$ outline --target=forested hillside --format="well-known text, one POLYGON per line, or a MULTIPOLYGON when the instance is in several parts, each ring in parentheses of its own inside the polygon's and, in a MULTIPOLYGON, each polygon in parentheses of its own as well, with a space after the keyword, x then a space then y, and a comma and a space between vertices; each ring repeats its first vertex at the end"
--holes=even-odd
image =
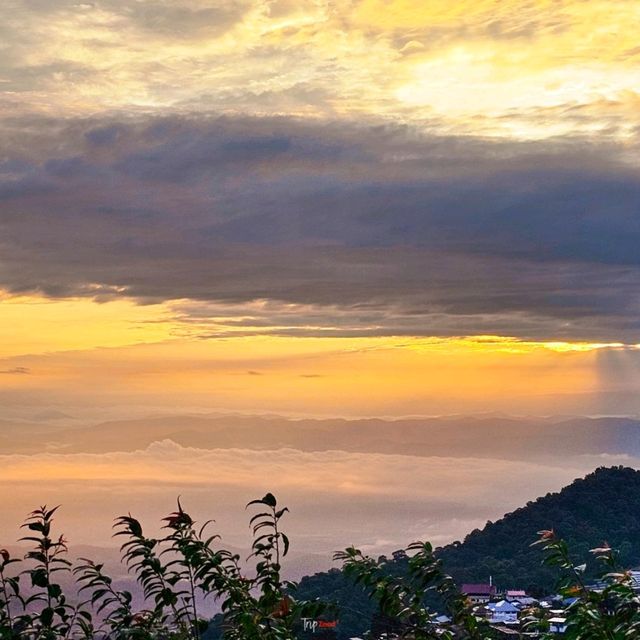
MULTIPOLYGON (((443 562, 445 570, 453 576, 459 584, 466 582, 488 582, 490 575, 498 588, 524 588, 537 595, 554 590, 557 573, 541 564, 540 549, 531 546, 538 531, 553 529, 566 540, 579 561, 589 560, 589 550, 606 542, 621 552, 621 565, 631 568, 640 563, 640 471, 624 467, 598 468, 585 478, 577 480, 557 493, 550 493, 505 516, 496 522, 490 522, 481 530, 472 531, 462 542, 456 542, 438 550, 438 555, 443 562)), ((364 599, 360 588, 353 586, 338 570, 309 576, 300 582, 299 597, 322 596, 335 599, 344 607, 342 628, 348 627, 349 633, 360 633, 367 628, 376 608, 364 599)), ((389 564, 393 572, 403 573, 406 560, 400 555, 389 564)), ((594 575, 595 567, 589 562, 586 575, 594 575)))
MULTIPOLYGON (((552 571, 540 565, 539 550, 530 547, 537 531, 544 529, 554 529, 578 555, 588 556, 588 550, 606 541, 621 552, 621 562, 628 568, 640 563, 640 472, 629 468, 615 467, 599 469, 582 479, 577 480, 560 492, 549 494, 507 515, 501 519, 469 534, 462 543, 455 543, 440 550, 439 555, 449 572, 460 581, 486 581, 491 574, 496 584, 502 587, 522 587, 539 591, 551 589, 553 585, 552 571)), ((594 568, 589 565, 588 573, 594 568)))

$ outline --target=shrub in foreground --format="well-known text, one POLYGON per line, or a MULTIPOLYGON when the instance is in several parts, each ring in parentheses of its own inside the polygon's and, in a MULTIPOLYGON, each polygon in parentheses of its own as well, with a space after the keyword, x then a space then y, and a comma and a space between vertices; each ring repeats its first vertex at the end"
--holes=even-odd
POLYGON ((23 558, 13 558, 6 549, 0 550, 0 640, 135 639, 199 640, 209 624, 197 608, 203 597, 218 599, 223 616, 224 638, 230 640, 285 640, 294 638, 294 627, 301 618, 318 616, 324 608, 320 602, 298 602, 291 594, 295 585, 281 579, 281 561, 288 554, 289 540, 279 527, 287 508, 279 508, 275 497, 268 493, 264 498, 250 502, 247 506, 258 511, 250 519, 253 536, 250 570, 239 556, 219 546, 219 536, 208 533, 210 522, 198 527, 178 501, 178 509, 164 519, 165 536, 158 539, 145 536, 141 523, 130 515, 118 517, 115 524, 115 536, 122 540, 122 560, 141 587, 147 607, 134 611, 132 592, 114 588, 113 579, 105 573, 103 564, 84 558, 74 568, 67 558, 67 546, 63 537, 52 533, 53 517, 57 508, 42 507, 31 514, 23 526, 29 533, 19 540, 32 546, 23 558), (60 579, 63 573, 74 577, 78 588, 73 605, 63 591, 60 579))
MULTIPOLYGON (((24 557, 17 558, 0 548, 0 640, 202 640, 209 623, 198 608, 204 597, 217 599, 221 612, 216 618, 219 634, 224 640, 295 640, 303 635, 303 621, 339 611, 335 603, 297 600, 296 584, 281 579, 281 564, 289 549, 289 539, 280 527, 288 508, 280 508, 274 495, 269 494, 246 505, 256 512, 250 518, 253 541, 248 561, 220 546, 219 536, 209 533, 211 522, 198 527, 179 502, 176 511, 163 519, 166 534, 158 539, 145 536, 141 523, 129 514, 116 519, 114 536, 121 540, 122 561, 135 577, 144 596, 144 608, 134 609, 132 592, 116 588, 102 564, 83 558, 74 566, 68 559, 65 537, 53 534, 54 508, 42 507, 30 514, 23 526, 26 534, 19 540, 31 545, 24 557), (61 577, 73 579, 77 586, 71 597, 63 592, 61 577)), ((413 543, 406 548, 407 570, 402 575, 392 572, 384 558, 374 560, 353 547, 336 554, 345 574, 363 587, 368 596, 377 602, 386 636, 419 640, 486 640, 496 637, 496 630, 474 614, 473 607, 445 572, 430 543, 413 543)), ((545 564, 559 572, 559 594, 573 599, 567 610, 566 640, 630 640, 640 638, 640 602, 630 573, 620 568, 616 552, 605 545, 591 551, 604 569, 600 583, 590 587, 583 578, 585 565, 574 564, 566 544, 551 531, 542 531, 536 544, 542 547, 545 564)), ((525 637, 551 638, 549 616, 543 608, 531 608, 523 617, 525 637)))

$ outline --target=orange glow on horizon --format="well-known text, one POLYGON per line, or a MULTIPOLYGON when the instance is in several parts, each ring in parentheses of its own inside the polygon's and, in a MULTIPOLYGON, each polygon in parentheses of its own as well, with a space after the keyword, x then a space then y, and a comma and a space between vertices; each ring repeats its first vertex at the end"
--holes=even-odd
POLYGON ((182 398, 186 401, 230 408, 285 408, 295 412, 314 413, 349 411, 387 413, 405 404, 409 411, 429 406, 436 400, 454 409, 457 404, 490 406, 506 397, 519 398, 597 392, 599 381, 595 364, 598 351, 623 347, 618 344, 525 341, 502 336, 440 337, 295 337, 264 335, 233 336, 234 329, 218 338, 202 338, 179 317, 172 317, 170 304, 142 306, 126 300, 97 303, 86 299, 50 300, 37 297, 5 298, 2 308, 5 337, 0 368, 11 375, 0 376, 1 389, 47 391, 86 398, 94 394, 114 393, 135 403, 136 398, 182 398))

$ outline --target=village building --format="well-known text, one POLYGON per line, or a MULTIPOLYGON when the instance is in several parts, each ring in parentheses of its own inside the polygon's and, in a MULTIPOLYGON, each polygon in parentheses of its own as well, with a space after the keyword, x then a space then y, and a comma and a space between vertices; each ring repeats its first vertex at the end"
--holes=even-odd
POLYGON ((468 597, 471 602, 475 604, 484 604, 489 602, 494 599, 497 593, 497 590, 495 586, 491 584, 463 584, 461 587, 461 592, 468 597))
POLYGON ((489 620, 490 623, 501 623, 505 624, 514 623, 514 624, 518 622, 518 616, 521 609, 513 603, 506 600, 502 600, 495 603, 490 603, 486 606, 491 612, 491 616, 489 620))

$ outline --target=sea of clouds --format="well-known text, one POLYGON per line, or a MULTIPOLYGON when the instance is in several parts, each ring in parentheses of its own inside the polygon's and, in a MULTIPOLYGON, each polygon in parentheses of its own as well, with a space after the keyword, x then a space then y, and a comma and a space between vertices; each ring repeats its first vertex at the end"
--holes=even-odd
POLYGON ((536 462, 458 457, 428 457, 336 451, 306 452, 290 449, 259 451, 244 449, 211 450, 183 447, 167 439, 134 452, 16 455, 0 455, 0 485, 3 503, 0 524, 0 546, 11 544, 21 535, 17 526, 31 508, 44 504, 62 504, 56 523, 73 545, 114 546, 110 530, 115 516, 130 512, 142 520, 150 536, 160 534, 160 519, 174 509, 178 495, 187 511, 201 522, 214 517, 214 529, 234 548, 249 548, 250 538, 245 503, 271 490, 292 512, 286 516, 286 529, 291 535, 295 563, 304 565, 300 572, 328 567, 332 552, 353 543, 372 553, 387 553, 417 539, 428 539, 439 545, 450 542, 549 491, 555 491, 598 466, 618 464, 640 467, 640 460, 624 456, 584 456, 536 462))

